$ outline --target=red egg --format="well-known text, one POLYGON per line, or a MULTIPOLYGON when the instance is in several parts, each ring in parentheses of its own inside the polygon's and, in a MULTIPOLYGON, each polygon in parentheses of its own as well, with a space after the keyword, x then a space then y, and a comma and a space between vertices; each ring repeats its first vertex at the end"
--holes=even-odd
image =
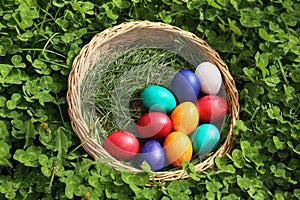
POLYGON ((228 111, 228 106, 227 101, 223 98, 219 96, 213 95, 208 95, 201 97, 198 101, 198 109, 200 120, 201 121, 205 122, 216 121, 221 119, 224 118, 224 117, 228 111))
POLYGON ((139 142, 137 138, 132 133, 125 131, 117 131, 110 134, 104 139, 103 144, 103 148, 112 156, 117 159, 122 160, 128 160, 132 158, 138 153, 139 149, 139 142))
POLYGON ((172 122, 170 118, 165 114, 161 112, 150 112, 145 114, 137 121, 136 126, 137 132, 144 138, 159 139, 164 137, 168 134, 169 134, 172 128, 172 122))

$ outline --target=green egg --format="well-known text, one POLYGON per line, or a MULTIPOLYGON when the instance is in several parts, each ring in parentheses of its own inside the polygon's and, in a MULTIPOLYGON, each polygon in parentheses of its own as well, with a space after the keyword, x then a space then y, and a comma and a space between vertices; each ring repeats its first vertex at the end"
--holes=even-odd
POLYGON ((167 113, 173 110, 176 106, 176 100, 173 94, 166 88, 161 86, 155 85, 152 85, 145 87, 141 94, 142 102, 146 108, 150 110, 150 111, 154 111, 167 113))

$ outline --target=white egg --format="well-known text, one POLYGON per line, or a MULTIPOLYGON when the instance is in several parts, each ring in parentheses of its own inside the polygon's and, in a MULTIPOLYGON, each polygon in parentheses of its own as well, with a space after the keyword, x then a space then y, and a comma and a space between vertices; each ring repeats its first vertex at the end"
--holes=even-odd
POLYGON ((200 89, 202 93, 207 94, 212 94, 214 95, 218 93, 221 87, 222 83, 222 78, 221 74, 219 70, 215 65, 210 62, 204 62, 197 66, 195 73, 198 77, 200 81, 200 89))

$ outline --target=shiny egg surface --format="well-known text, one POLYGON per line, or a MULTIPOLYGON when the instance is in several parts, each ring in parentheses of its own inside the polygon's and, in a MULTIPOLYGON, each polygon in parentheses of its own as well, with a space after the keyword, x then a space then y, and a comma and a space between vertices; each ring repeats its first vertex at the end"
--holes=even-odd
POLYGON ((165 152, 166 157, 169 163, 175 167, 182 167, 182 162, 185 161, 190 161, 192 157, 193 151, 193 149, 192 144, 190 139, 185 133, 179 132, 171 132, 165 139, 163 145, 165 152))
POLYGON ((137 120, 136 125, 136 129, 140 136, 144 138, 159 139, 164 137, 171 132, 172 126, 172 122, 168 115, 164 113, 160 112, 148 112, 143 115, 137 120))
POLYGON ((208 153, 215 149, 219 142, 220 138, 220 134, 219 130, 215 125, 211 124, 202 124, 195 130, 191 136, 194 152, 198 154, 201 158, 202 157, 208 153))
POLYGON ((171 91, 164 87, 157 85, 150 85, 143 89, 141 93, 142 102, 145 107, 151 111, 155 111, 167 113, 174 109, 176 106, 176 100, 174 96, 171 91))
POLYGON ((200 89, 200 83, 199 79, 193 71, 184 69, 176 73, 171 82, 171 89, 174 94, 179 102, 180 103, 188 101, 196 103, 197 99, 200 89))
POLYGON ((196 105, 191 102, 184 102, 180 104, 172 111, 170 119, 171 118, 173 126, 173 130, 176 131, 182 132, 188 135, 194 131, 198 125, 199 119, 198 109, 197 109, 196 105))
POLYGON ((129 132, 125 131, 115 131, 117 132, 110 133, 103 141, 103 148, 112 156, 117 159, 122 160, 128 160, 132 158, 138 153, 139 149, 139 142, 135 135, 129 132))
POLYGON ((147 140, 141 147, 137 157, 137 165, 141 166, 140 165, 145 161, 150 165, 152 171, 156 171, 161 169, 164 167, 165 163, 165 155, 164 150, 160 143, 158 141, 154 140, 147 140))
POLYGON ((200 121, 207 122, 211 122, 223 119, 227 113, 228 111, 228 106, 227 101, 223 98, 219 96, 213 95, 208 95, 201 97, 198 101, 197 107, 198 109, 200 121))
POLYGON ((209 62, 204 62, 197 66, 195 73, 198 77, 200 81, 201 84, 200 89, 202 93, 207 94, 217 94, 219 91, 221 87, 222 83, 222 77, 219 69, 213 64, 209 62))

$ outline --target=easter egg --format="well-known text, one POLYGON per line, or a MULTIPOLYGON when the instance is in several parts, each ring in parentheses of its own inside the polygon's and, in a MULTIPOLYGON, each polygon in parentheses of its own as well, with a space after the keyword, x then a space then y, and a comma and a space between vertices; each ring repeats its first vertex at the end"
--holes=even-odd
POLYGON ((132 133, 125 131, 117 131, 108 135, 103 141, 103 148, 112 156, 117 159, 124 160, 128 160, 132 158, 138 153, 139 149, 139 142, 137 138, 132 133))
POLYGON ((209 62, 204 62, 197 66, 195 73, 199 79, 201 84, 200 89, 202 93, 207 94, 217 94, 219 91, 221 87, 222 83, 222 77, 219 69, 213 64, 209 62))
POLYGON ((164 150, 160 143, 158 141, 154 140, 149 140, 145 142, 140 149, 139 153, 137 157, 137 165, 140 166, 145 160, 150 166, 152 171, 156 171, 161 169, 164 167, 165 161, 165 157, 164 150))
POLYGON ((194 152, 199 154, 198 155, 201 157, 203 157, 203 156, 216 148, 219 142, 220 138, 220 134, 219 130, 215 125, 209 124, 202 124, 195 130, 191 136, 194 152))
POLYGON ((173 129, 174 131, 178 131, 187 134, 187 135, 191 133, 197 128, 199 120, 199 116, 198 111, 196 105, 191 102, 184 102, 180 104, 179 104, 172 112, 170 117, 172 121, 173 129))
POLYGON ((176 107, 176 100, 173 94, 168 89, 161 86, 155 85, 151 85, 147 87, 142 90, 141 94, 142 102, 146 108, 150 110, 151 111, 155 111, 168 113, 176 107))
POLYGON ((190 139, 185 133, 179 132, 171 132, 165 139, 163 144, 165 152, 166 157, 168 161, 172 165, 176 167, 181 167, 184 160, 185 161, 190 161, 192 157, 193 149, 192 144, 190 139))
POLYGON ((188 101, 196 103, 197 99, 200 89, 200 83, 199 79, 193 71, 184 69, 176 73, 171 82, 171 89, 172 91, 175 95, 177 99, 180 103, 188 101))
POLYGON ((198 101, 198 109, 200 121, 206 122, 215 121, 219 120, 224 118, 224 117, 228 111, 228 106, 227 101, 223 98, 219 96, 213 95, 208 95, 201 97, 198 101))
POLYGON ((150 112, 143 115, 137 120, 136 125, 136 129, 139 134, 140 135, 145 138, 159 139, 164 137, 168 134, 169 134, 172 128, 172 122, 168 115, 164 113, 160 112, 150 112))

